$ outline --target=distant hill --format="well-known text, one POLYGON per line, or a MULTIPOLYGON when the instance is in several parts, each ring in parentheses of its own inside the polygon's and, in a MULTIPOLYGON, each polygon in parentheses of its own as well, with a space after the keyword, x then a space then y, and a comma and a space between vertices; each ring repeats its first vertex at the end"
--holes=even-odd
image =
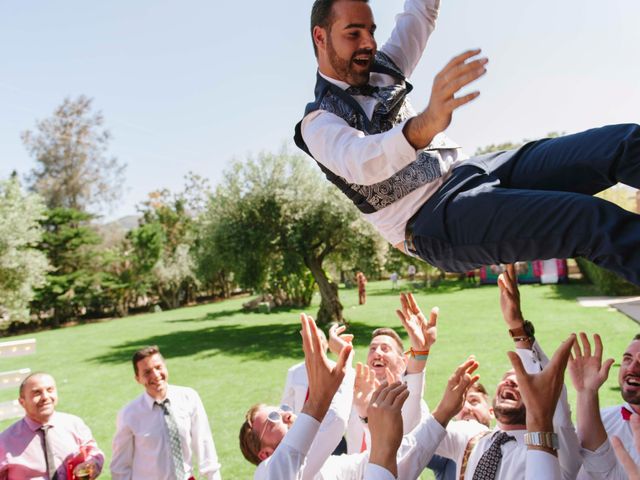
POLYGON ((107 247, 113 246, 121 241, 129 231, 138 227, 140 216, 136 215, 129 215, 107 223, 101 224, 95 224, 93 225, 96 230, 103 239, 103 244, 107 247))

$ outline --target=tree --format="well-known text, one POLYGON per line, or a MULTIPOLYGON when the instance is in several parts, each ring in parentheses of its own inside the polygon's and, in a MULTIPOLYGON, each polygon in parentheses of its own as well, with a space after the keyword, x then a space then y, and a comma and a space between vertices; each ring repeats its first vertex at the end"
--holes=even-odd
POLYGON ((322 179, 317 169, 313 169, 306 158, 283 151, 279 154, 262 154, 243 163, 236 163, 225 174, 223 182, 219 185, 203 218, 200 238, 209 238, 208 242, 202 242, 201 254, 208 252, 207 258, 216 257, 227 271, 233 271, 235 280, 241 286, 272 294, 284 304, 303 306, 309 305, 315 282, 321 294, 321 302, 317 317, 319 323, 342 320, 342 306, 339 300, 337 286, 326 270, 331 261, 337 265, 357 258, 355 250, 370 242, 377 241, 371 229, 363 223, 356 209, 333 187, 322 179))
POLYGON ((37 312, 46 318, 54 328, 69 320, 83 316, 99 288, 102 259, 97 250, 101 237, 88 225, 93 215, 70 208, 55 208, 47 211, 46 216, 41 222, 44 232, 38 248, 46 254, 52 266, 52 270, 47 275, 47 284, 36 290, 36 295, 32 305, 37 312))
MULTIPOLYGON (((187 185, 186 191, 173 195, 167 190, 156 191, 149 194, 149 198, 142 206, 141 210, 143 214, 141 227, 157 229, 162 233, 162 246, 159 257, 153 266, 151 288, 166 308, 176 308, 190 301, 194 300, 198 285, 192 249, 195 236, 195 224, 191 214, 187 209, 187 203, 193 193, 187 185)), ((195 177, 191 175, 188 180, 192 186, 195 177)))
POLYGON ((11 180, 0 182, 0 324, 13 321, 27 322, 29 318, 29 304, 34 295, 34 289, 44 284, 46 272, 49 266, 45 255, 35 248, 41 239, 42 231, 39 221, 43 218, 44 206, 41 198, 37 194, 23 195, 18 181, 13 175, 11 180))
POLYGON ((25 131, 22 135, 23 144, 38 163, 29 176, 32 189, 38 192, 44 199, 49 208, 69 208, 84 212, 89 211, 93 207, 103 206, 118 198, 123 184, 124 165, 119 164, 116 158, 107 156, 107 148, 111 136, 108 130, 103 128, 104 119, 101 112, 92 112, 92 99, 81 95, 75 100, 68 98, 55 110, 52 117, 37 122, 35 131, 25 131))

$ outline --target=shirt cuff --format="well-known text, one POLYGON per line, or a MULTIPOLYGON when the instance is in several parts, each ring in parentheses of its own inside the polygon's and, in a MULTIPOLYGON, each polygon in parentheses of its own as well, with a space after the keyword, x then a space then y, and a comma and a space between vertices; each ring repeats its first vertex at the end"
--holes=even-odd
POLYGON ((307 414, 301 413, 296 419, 293 425, 284 438, 282 442, 297 451, 298 451, 304 455, 308 454, 310 447, 314 440, 320 426, 320 422, 307 414))
POLYGON ((561 478, 559 462, 557 457, 547 452, 539 450, 527 450, 526 459, 526 476, 525 480, 532 479, 539 479, 556 480, 561 478))
POLYGON ((585 471, 595 473, 606 474, 615 468, 617 461, 615 454, 608 438, 605 442, 594 451, 583 448, 579 449, 583 460, 583 464, 585 471))
POLYGON ((368 463, 365 469, 364 480, 395 480, 395 477, 386 469, 376 464, 368 463))

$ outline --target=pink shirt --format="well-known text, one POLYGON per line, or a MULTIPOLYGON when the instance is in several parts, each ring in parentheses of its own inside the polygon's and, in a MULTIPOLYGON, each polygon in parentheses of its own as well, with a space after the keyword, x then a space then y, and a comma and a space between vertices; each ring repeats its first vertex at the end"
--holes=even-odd
MULTIPOLYGON (((0 433, 0 480, 48 479, 45 456, 43 445, 43 434, 39 429, 42 425, 25 417, 0 433)), ((47 434, 47 439, 51 446, 55 460, 59 480, 67 479, 64 462, 69 460, 79 453, 80 446, 86 445, 88 457, 93 459, 101 471, 104 460, 104 455, 97 445, 89 428, 80 418, 73 415, 55 412, 48 423, 51 427, 47 434)))

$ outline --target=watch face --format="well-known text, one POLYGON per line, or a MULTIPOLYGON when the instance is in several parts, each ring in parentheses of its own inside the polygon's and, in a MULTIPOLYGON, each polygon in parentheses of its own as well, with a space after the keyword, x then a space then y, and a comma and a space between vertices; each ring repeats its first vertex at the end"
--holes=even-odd
POLYGON ((533 324, 529 321, 525 321, 524 324, 524 330, 527 336, 532 337, 534 336, 535 330, 533 324))

